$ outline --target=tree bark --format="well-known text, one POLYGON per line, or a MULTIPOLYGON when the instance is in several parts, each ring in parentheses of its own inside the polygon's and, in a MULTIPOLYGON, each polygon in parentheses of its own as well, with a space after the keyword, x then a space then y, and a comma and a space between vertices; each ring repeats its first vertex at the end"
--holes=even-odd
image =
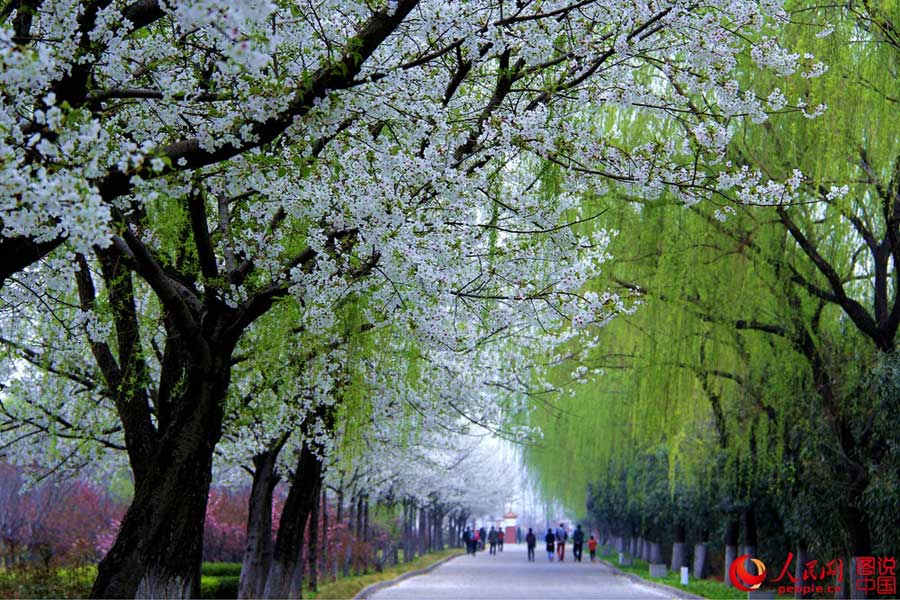
POLYGON ((802 587, 807 583, 803 575, 805 571, 805 564, 809 559, 807 545, 804 540, 800 540, 797 545, 797 551, 794 575, 796 580, 796 584, 794 597, 799 600, 807 596, 803 594, 802 587))
POLYGON ((701 532, 701 538, 699 543, 695 545, 694 554, 693 569, 694 577, 697 579, 703 579, 706 575, 706 561, 707 557, 709 536, 710 536, 709 530, 703 529, 701 532))
POLYGON ((662 545, 658 542, 650 542, 646 544, 649 546, 648 555, 648 562, 651 564, 663 564, 662 545))
POLYGON ((865 591, 857 589, 856 580, 856 564, 860 557, 872 555, 871 536, 867 517, 863 511, 854 505, 845 508, 845 518, 851 543, 850 580, 850 598, 855 600, 868 597, 865 591))
POLYGON ((204 523, 210 484, 213 451, 221 435, 224 399, 229 381, 230 351, 211 359, 208 365, 180 364, 176 370, 185 377, 184 390, 172 405, 154 453, 144 464, 143 475, 137 482, 133 501, 122 522, 114 545, 98 566, 98 574, 90 594, 96 598, 183 598, 199 596, 200 573, 204 523))
POLYGON ((313 592, 317 592, 318 576, 318 563, 319 523, 320 501, 320 494, 316 493, 309 518, 308 535, 309 544, 308 553, 308 567, 309 589, 313 592))
POLYGON ((671 568, 673 571, 680 572, 680 568, 687 565, 686 542, 686 533, 684 525, 680 524, 675 526, 672 554, 671 568))
POLYGON ((275 471, 276 459, 284 442, 253 457, 254 471, 248 512, 247 535, 247 544, 244 553, 238 591, 238 598, 258 598, 262 596, 272 560, 273 549, 272 528, 272 504, 273 494, 279 478, 275 471))
POLYGON ((370 538, 369 531, 369 509, 370 509, 368 496, 366 496, 364 500, 363 523, 363 541, 368 542, 370 538))
POLYGON ((730 515, 726 526, 725 545, 724 580, 725 585, 732 586, 729 570, 732 563, 737 557, 737 548, 739 532, 739 523, 733 515, 730 515))
POLYGON ((327 576, 328 566, 327 562, 329 537, 328 524, 327 490, 323 486, 320 503, 322 516, 322 531, 320 547, 320 554, 319 563, 321 566, 323 577, 327 576))
POLYGON ((303 441, 296 470, 281 516, 270 569, 264 592, 264 598, 301 598, 303 568, 302 555, 306 526, 314 504, 321 488, 322 474, 322 464, 311 448, 308 440, 303 441))
POLYGON ((694 551, 693 572, 695 579, 703 579, 705 576, 708 547, 706 542, 695 544, 694 551))
MULTIPOLYGON (((742 554, 746 554, 750 557, 756 557, 758 549, 758 539, 755 510, 754 506, 751 504, 744 509, 742 514, 743 518, 744 542, 742 554)), ((755 563, 748 558, 745 565, 747 572, 754 575, 758 574, 758 570, 755 563)))
POLYGON ((418 508, 418 522, 417 537, 418 553, 420 556, 426 554, 427 533, 426 512, 426 508, 418 508))

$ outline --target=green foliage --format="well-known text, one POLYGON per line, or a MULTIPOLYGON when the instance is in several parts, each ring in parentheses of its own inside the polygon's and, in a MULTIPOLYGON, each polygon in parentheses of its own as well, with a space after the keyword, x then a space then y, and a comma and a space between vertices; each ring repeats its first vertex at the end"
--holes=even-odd
POLYGON ((96 567, 92 566, 64 568, 43 568, 19 566, 8 569, 0 569, 0 597, 7 598, 84 598, 89 596, 92 585, 96 575, 96 567))
POLYGON ((239 576, 241 572, 242 564, 237 562, 203 562, 201 570, 201 574, 205 576, 220 577, 239 576))
POLYGON ((206 599, 221 599, 236 598, 239 584, 239 575, 235 576, 223 576, 201 575, 201 598, 206 599))

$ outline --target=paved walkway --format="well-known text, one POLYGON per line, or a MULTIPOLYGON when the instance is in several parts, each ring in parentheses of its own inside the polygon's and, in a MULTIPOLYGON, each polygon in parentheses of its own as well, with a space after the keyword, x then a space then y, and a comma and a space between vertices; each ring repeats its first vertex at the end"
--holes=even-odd
POLYGON ((393 586, 381 590, 371 597, 376 600, 439 600, 462 599, 470 600, 489 599, 611 599, 670 598, 674 596, 662 590, 636 583, 599 563, 590 563, 586 551, 583 563, 571 563, 571 545, 567 544, 565 562, 548 562, 546 552, 537 552, 535 563, 527 562, 525 544, 507 544, 503 552, 493 556, 484 551, 475 556, 467 555, 450 560, 429 573, 409 578, 393 586))

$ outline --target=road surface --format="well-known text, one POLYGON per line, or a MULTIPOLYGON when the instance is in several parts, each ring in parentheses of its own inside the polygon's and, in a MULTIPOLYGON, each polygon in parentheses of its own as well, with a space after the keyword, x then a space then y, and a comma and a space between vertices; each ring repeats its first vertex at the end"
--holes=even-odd
POLYGON ((452 559, 428 573, 412 577, 379 591, 371 597, 375 600, 440 600, 463 599, 469 600, 492 599, 612 599, 671 598, 675 596, 657 588, 639 584, 599 563, 590 564, 586 550, 583 563, 571 563, 571 544, 567 545, 565 562, 548 562, 547 555, 538 546, 535 563, 527 562, 525 544, 507 544, 503 552, 493 556, 484 551, 475 556, 467 555, 452 559))

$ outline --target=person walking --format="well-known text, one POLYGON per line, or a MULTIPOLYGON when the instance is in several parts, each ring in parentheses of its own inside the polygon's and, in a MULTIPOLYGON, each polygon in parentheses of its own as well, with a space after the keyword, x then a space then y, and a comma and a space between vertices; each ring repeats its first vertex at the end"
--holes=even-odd
POLYGON ((475 530, 473 534, 473 556, 477 554, 477 552, 480 548, 481 542, 480 530, 475 530))
POLYGON ((552 529, 548 528, 546 536, 545 535, 546 548, 549 562, 553 562, 554 550, 555 537, 552 529))
POLYGON ((497 538, 498 548, 500 552, 503 552, 503 548, 505 536, 503 529, 499 529, 497 533, 497 538))
POLYGON ((595 562, 597 545, 597 541, 592 534, 588 541, 588 546, 590 558, 590 562, 595 562))
POLYGON ((565 550, 565 544, 568 537, 568 534, 563 523, 560 523, 555 533, 555 538, 558 558, 560 562, 564 562, 565 550))
POLYGON ((465 544, 467 554, 472 554, 472 538, 473 534, 469 527, 466 527, 462 535, 462 539, 465 544))
POLYGON ((584 539, 584 533, 580 524, 578 524, 575 531, 573 533, 573 553, 574 561, 578 562, 582 562, 583 547, 584 539))
POLYGON ((479 530, 480 549, 483 550, 485 549, 485 545, 487 541, 487 532, 483 525, 479 530))
POLYGON ((497 549, 497 544, 498 534, 493 525, 488 533, 489 551, 489 555, 496 555, 497 549))
POLYGON ((525 537, 526 545, 527 545, 528 559, 529 562, 534 562, 535 558, 536 537, 533 531, 530 527, 527 534, 525 537))

